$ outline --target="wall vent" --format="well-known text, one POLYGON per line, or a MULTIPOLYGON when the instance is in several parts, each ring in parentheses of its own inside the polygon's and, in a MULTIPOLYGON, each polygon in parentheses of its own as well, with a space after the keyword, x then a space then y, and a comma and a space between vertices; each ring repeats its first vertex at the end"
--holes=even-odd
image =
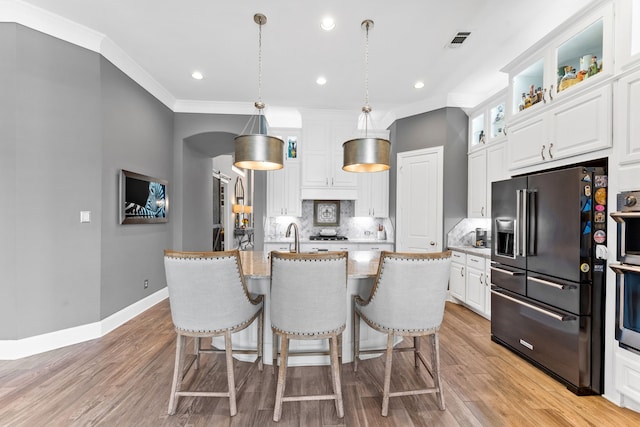
POLYGON ((457 48, 461 46, 467 39, 470 36, 471 32, 466 32, 460 31, 462 32, 459 32, 454 36, 449 44, 450 49, 451 48, 457 48))

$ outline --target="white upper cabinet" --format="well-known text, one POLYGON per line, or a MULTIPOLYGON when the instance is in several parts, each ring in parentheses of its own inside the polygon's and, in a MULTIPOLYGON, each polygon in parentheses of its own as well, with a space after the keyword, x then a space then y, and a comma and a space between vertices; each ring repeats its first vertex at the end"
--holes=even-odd
POLYGON ((357 129, 357 118, 352 114, 307 113, 302 116, 304 145, 300 147, 302 159, 302 175, 301 194, 303 199, 357 199, 357 174, 343 171, 342 167, 343 159, 342 144, 353 136, 357 129))
POLYGON ((640 64, 640 3, 636 0, 617 0, 615 3, 615 18, 616 22, 615 29, 615 62, 616 72, 619 73, 626 71, 640 64))
POLYGON ((388 217, 389 213, 389 171, 383 171, 372 173, 358 173, 358 197, 355 202, 355 216, 360 217, 374 217, 379 218, 388 217))
POLYGON ((503 91, 474 109, 470 116, 469 127, 469 152, 482 148, 494 142, 498 142, 506 139, 506 91, 503 91))
POLYGON ((589 9, 561 26, 506 67, 510 80, 507 113, 507 120, 511 123, 518 120, 523 120, 535 111, 551 105, 577 92, 585 90, 613 75, 614 71, 613 28, 613 4, 609 4, 593 9, 589 9))
POLYGON ((509 144, 509 168, 512 172, 526 168, 530 171, 543 164, 545 168, 562 165, 570 158, 612 147, 612 101, 611 78, 614 74, 613 30, 613 3, 592 7, 552 32, 543 40, 506 67, 510 80, 507 102, 507 136, 509 144))
POLYGON ((284 142, 283 162, 284 166, 281 170, 267 171, 267 216, 273 217, 278 216, 293 216, 300 217, 302 213, 300 191, 300 159, 298 149, 301 139, 301 129, 271 128, 270 134, 280 137, 284 142))

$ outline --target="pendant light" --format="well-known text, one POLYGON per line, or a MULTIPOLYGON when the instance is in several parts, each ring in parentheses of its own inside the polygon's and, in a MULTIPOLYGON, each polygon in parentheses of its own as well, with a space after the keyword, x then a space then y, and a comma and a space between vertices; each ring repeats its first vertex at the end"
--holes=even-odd
POLYGON ((283 147, 284 143, 282 139, 275 137, 266 135, 265 126, 266 128, 263 112, 265 105, 261 97, 262 67, 262 59, 261 55, 262 41, 262 26, 266 24, 267 19, 265 15, 258 13, 254 15, 254 20, 259 26, 258 84, 258 100, 253 104, 259 113, 251 119, 240 135, 235 138, 235 160, 234 165, 240 168, 258 170, 275 170, 283 168, 283 147), (252 133, 257 120, 257 133, 252 133), (244 134, 248 126, 249 128, 249 134, 244 134))
POLYGON ((364 115, 365 133, 364 137, 349 140, 343 143, 343 170, 351 172, 377 172, 384 171, 389 169, 390 145, 390 141, 382 138, 372 137, 368 137, 368 129, 369 125, 371 108, 369 104, 368 81, 368 54, 369 30, 373 28, 374 22, 369 19, 362 21, 361 27, 365 29, 366 37, 365 60, 365 105, 361 108, 364 115))

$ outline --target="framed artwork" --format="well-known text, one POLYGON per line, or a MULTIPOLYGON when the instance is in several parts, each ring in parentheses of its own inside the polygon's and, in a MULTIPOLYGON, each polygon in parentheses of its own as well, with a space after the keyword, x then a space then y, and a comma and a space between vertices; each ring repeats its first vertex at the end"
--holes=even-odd
POLYGON ((316 200, 314 202, 314 226, 338 226, 340 221, 340 201, 316 200))
POLYGON ((287 159, 295 159, 297 158, 298 148, 298 141, 296 136, 291 136, 287 137, 287 159))
POLYGON ((125 170, 121 170, 119 178, 120 189, 119 194, 119 218, 121 224, 164 223, 168 222, 168 208, 167 181, 132 172, 125 170))

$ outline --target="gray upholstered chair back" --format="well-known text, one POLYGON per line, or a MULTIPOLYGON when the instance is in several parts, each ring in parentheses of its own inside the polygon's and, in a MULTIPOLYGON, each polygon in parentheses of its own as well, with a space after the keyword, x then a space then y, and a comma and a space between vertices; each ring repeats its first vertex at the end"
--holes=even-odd
POLYGON ((316 334, 329 332, 344 328, 346 321, 346 293, 348 256, 347 252, 331 252, 320 254, 279 253, 271 252, 271 325, 281 331, 294 334, 316 334))
POLYGON ((201 332, 232 328, 246 322, 260 309, 261 305, 253 305, 250 301, 241 267, 239 253, 234 251, 190 253, 165 251, 164 261, 172 318, 175 327, 184 331, 201 332))
POLYGON ((371 296, 368 304, 360 308, 363 315, 385 329, 414 331, 438 329, 442 321, 449 280, 451 252, 433 254, 415 253, 400 253, 382 252, 377 276, 371 296))

